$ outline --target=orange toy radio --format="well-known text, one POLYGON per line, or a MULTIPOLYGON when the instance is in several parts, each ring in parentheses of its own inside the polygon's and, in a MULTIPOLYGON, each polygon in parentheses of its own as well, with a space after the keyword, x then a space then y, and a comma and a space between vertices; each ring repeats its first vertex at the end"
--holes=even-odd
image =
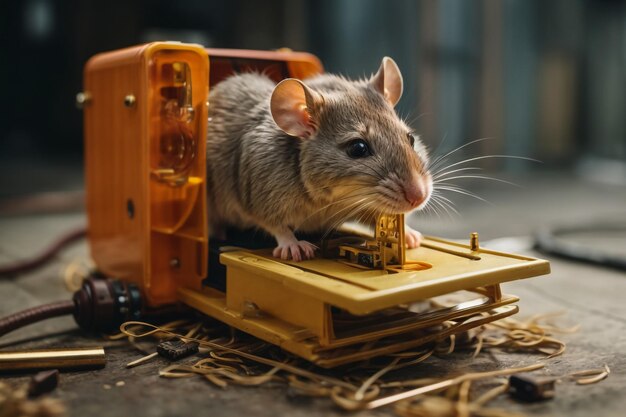
POLYGON ((209 87, 236 71, 259 70, 277 81, 287 77, 303 78, 323 71, 320 62, 312 55, 303 53, 205 49, 201 46, 169 42, 159 42, 95 55, 84 68, 84 91, 79 98, 83 104, 85 127, 85 159, 89 240, 92 256, 99 270, 107 275, 136 283, 143 292, 145 304, 153 307, 177 301, 176 288, 181 287, 199 289, 203 278, 207 275, 208 241, 206 219, 205 144, 207 129, 207 105, 209 87))

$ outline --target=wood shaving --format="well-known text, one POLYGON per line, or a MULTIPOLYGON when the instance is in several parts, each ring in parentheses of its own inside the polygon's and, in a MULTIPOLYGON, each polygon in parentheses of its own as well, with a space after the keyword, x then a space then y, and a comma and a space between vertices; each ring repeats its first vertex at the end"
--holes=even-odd
POLYGON ((478 406, 482 406, 486 404, 494 399, 500 395, 506 393, 509 388, 509 384, 508 379, 499 385, 485 392, 475 400, 472 403, 478 406))
POLYGON ((549 359, 563 354, 566 348, 565 343, 552 336, 556 333, 571 333, 578 328, 563 328, 550 324, 543 324, 544 320, 554 317, 554 313, 534 316, 525 321, 521 321, 510 317, 486 324, 480 327, 474 338, 474 356, 478 355, 483 348, 498 348, 515 351, 533 351, 547 355, 545 359, 549 359))
POLYGON ((568 375, 575 380, 577 385, 586 385, 593 384, 599 382, 608 377, 611 372, 609 366, 605 364, 603 368, 599 369, 588 370, 576 372, 568 375))
MULTIPOLYGON (((516 417, 520 414, 487 407, 490 402, 509 391, 509 383, 505 376, 520 372, 529 372, 542 368, 543 362, 519 368, 498 369, 493 371, 462 374, 450 379, 440 378, 396 379, 389 376, 399 369, 417 365, 435 354, 443 358, 456 352, 470 352, 472 358, 496 350, 537 353, 544 360, 560 355, 565 351, 565 343, 556 338, 556 334, 571 333, 578 328, 561 328, 551 321, 557 314, 533 316, 526 320, 517 320, 509 317, 451 336, 415 351, 402 352, 349 365, 339 373, 320 369, 301 359, 270 344, 232 330, 227 335, 200 322, 178 321, 159 326, 140 322, 126 322, 121 327, 122 332, 113 339, 127 338, 135 346, 139 339, 148 340, 155 346, 161 340, 176 338, 199 343, 201 359, 194 362, 174 363, 160 370, 158 375, 168 378, 201 377, 210 383, 223 389, 231 385, 257 386, 269 383, 278 383, 287 386, 291 395, 326 397, 345 410, 357 410, 395 403, 394 409, 399 416, 516 417), (428 395, 409 396, 399 402, 387 400, 419 389, 428 395)), ((573 373, 567 376, 578 384, 583 385, 599 382, 609 376, 610 368, 606 367, 573 373)), ((134 366, 147 361, 146 356, 128 364, 134 366)), ((451 322, 442 327, 453 327, 451 322)))
POLYGON ((44 396, 40 398, 32 399, 28 399, 28 392, 27 385, 20 386, 16 389, 0 381, 0 417, 62 417, 66 416, 66 408, 60 400, 44 396))

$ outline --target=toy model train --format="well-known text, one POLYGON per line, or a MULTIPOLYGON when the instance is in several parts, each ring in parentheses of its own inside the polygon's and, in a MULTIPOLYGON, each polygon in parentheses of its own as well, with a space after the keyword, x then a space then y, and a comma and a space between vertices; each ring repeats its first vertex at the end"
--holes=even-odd
MULTIPOLYGON (((171 42, 158 42, 96 55, 85 66, 83 91, 79 97, 84 109, 87 206, 91 255, 102 274, 137 284, 147 307, 156 307, 181 302, 230 325, 279 346, 325 368, 415 347, 517 312, 516 297, 501 294, 500 283, 549 273, 548 261, 487 250, 474 243, 468 245, 427 237, 419 249, 405 250, 402 217, 381 216, 371 237, 351 236, 334 247, 323 241, 324 256, 298 263, 273 259, 270 248, 256 250, 219 246, 219 262, 226 268, 225 281, 216 276, 218 268, 209 268, 209 250, 207 228, 207 200, 205 180, 205 147, 209 88, 236 71, 262 71, 277 82, 288 77, 303 79, 324 71, 318 59, 310 54, 287 51, 255 51, 206 49, 201 46, 171 42), (451 307, 417 312, 413 303, 461 290, 477 293, 478 297, 451 307)), ((257 246, 256 242, 244 240, 243 247, 257 246)))

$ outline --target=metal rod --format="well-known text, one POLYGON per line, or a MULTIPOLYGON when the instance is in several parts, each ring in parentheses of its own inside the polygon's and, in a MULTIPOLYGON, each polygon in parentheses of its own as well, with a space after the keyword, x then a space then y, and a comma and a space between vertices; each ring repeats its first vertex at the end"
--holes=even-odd
POLYGON ((431 249, 443 252, 462 257, 472 260, 480 260, 481 258, 480 256, 474 255, 470 253, 467 253, 446 248, 442 246, 435 244, 430 243, 422 242, 421 247, 425 247, 431 249))
POLYGON ((48 349, 16 351, 0 351, 0 371, 42 369, 74 369, 97 368, 105 366, 106 362, 104 347, 92 347, 90 348, 70 348, 48 349))

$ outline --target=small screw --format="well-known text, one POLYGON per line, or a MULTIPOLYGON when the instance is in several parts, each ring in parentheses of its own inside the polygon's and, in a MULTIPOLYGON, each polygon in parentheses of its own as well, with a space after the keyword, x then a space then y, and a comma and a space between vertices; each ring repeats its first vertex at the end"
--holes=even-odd
POLYGON ((261 311, 259 307, 253 302, 249 301, 244 301, 243 306, 242 316, 245 317, 260 317, 261 315, 261 311))
POLYGON ((76 107, 79 109, 83 109, 85 105, 89 104, 91 100, 91 94, 88 92, 79 92, 78 94, 77 92, 75 99, 76 107))
POLYGON ((124 105, 127 107, 132 107, 134 106, 136 102, 136 98, 134 95, 130 94, 124 97, 124 105))
POLYGON ((172 258, 169 263, 171 268, 179 268, 181 263, 179 259, 177 258, 172 258))

